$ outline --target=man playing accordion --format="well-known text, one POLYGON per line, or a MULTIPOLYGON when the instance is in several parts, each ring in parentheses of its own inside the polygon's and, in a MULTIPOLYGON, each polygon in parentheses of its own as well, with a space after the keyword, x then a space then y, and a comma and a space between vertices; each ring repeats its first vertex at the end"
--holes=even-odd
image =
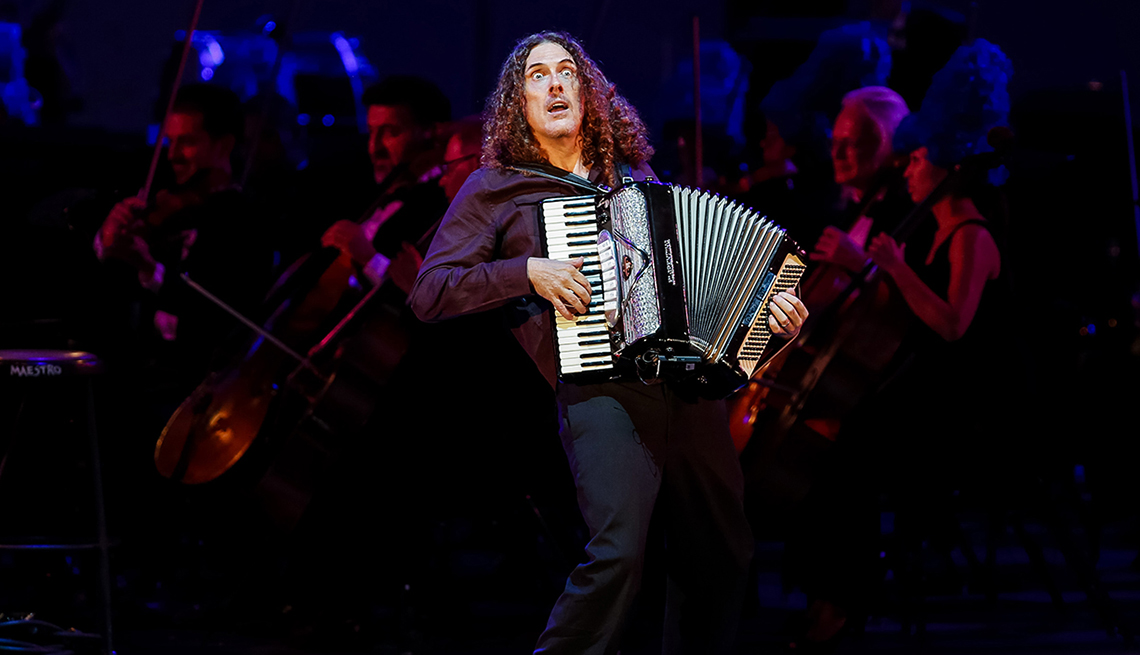
MULTIPOLYGON (((555 176, 526 175, 513 166, 543 164, 591 182, 616 186, 623 164, 635 181, 652 177, 647 131, 634 108, 620 96, 577 41, 565 34, 546 32, 521 39, 507 59, 487 106, 482 168, 470 176, 449 209, 427 255, 408 302, 421 320, 436 321, 487 310, 505 311, 516 338, 557 393, 561 422, 560 436, 573 473, 580 509, 590 532, 586 562, 574 568, 535 649, 542 653, 613 653, 618 649, 621 629, 640 586, 650 517, 661 502, 669 574, 666 649, 672 652, 713 653, 731 651, 753 548, 751 531, 743 510, 743 479, 729 432, 724 402, 694 398, 668 382, 645 384, 634 375, 596 384, 581 385, 557 381, 551 309, 569 320, 584 312, 596 290, 580 271, 582 260, 562 261, 543 258, 536 205, 547 198, 580 194, 579 189, 555 176)), ((783 291, 771 297, 768 325, 775 336, 794 338, 808 313, 796 297, 783 291)))

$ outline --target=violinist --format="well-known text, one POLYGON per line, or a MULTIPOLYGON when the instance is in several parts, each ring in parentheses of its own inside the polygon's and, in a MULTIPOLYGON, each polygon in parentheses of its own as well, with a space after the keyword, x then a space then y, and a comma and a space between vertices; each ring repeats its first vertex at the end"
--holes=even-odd
POLYGON ((123 267, 135 274, 158 346, 158 355, 164 369, 172 371, 181 382, 193 384, 202 378, 213 352, 234 324, 230 318, 183 283, 179 276, 184 273, 242 311, 252 311, 269 285, 273 261, 258 214, 233 182, 231 157, 244 125, 240 101, 234 92, 218 86, 195 84, 180 88, 166 122, 169 145, 166 156, 174 180, 147 200, 130 196, 115 205, 103 221, 93 243, 97 257, 109 265, 123 267))
POLYGON ((884 494, 895 506, 897 523, 920 520, 959 483, 976 481, 980 461, 992 458, 1000 436, 986 426, 1001 410, 1002 399, 1010 393, 1003 361, 1010 349, 1002 259, 992 223, 978 209, 971 196, 982 189, 981 175, 956 174, 954 187, 939 187, 958 163, 989 148, 986 136, 991 128, 1005 124, 1009 111, 1008 80, 1012 72, 1009 61, 997 47, 981 39, 958 49, 946 67, 936 75, 920 111, 903 120, 894 137, 895 149, 910 154, 905 176, 910 197, 917 203, 939 190, 933 209, 936 231, 929 249, 918 243, 900 244, 885 233, 872 238, 866 253, 893 284, 911 312, 912 327, 888 367, 883 380, 844 423, 818 485, 809 492, 802 511, 802 531, 788 544, 790 569, 811 600, 803 633, 797 636, 797 650, 814 652, 833 643, 845 629, 859 629, 883 575, 879 531, 879 497, 884 494), (908 261, 906 256, 913 247, 919 256, 908 261))

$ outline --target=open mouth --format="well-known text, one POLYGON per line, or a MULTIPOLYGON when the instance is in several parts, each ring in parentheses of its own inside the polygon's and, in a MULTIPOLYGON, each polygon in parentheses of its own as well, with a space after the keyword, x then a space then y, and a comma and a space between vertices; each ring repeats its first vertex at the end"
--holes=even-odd
POLYGON ((570 108, 567 102, 560 100, 555 100, 548 105, 547 109, 548 113, 555 114, 566 112, 570 108))

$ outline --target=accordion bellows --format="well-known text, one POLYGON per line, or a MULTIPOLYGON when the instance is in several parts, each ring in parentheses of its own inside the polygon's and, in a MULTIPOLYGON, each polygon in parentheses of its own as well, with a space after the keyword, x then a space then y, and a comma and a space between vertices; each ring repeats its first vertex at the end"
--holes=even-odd
POLYGON ((746 382, 761 364, 771 336, 767 321, 770 296, 797 285, 805 269, 803 252, 781 227, 751 208, 708 192, 654 182, 633 182, 603 196, 580 196, 548 199, 539 205, 545 255, 554 259, 585 258, 582 270, 595 292, 588 312, 571 322, 558 315, 554 329, 560 380, 582 383, 611 379, 619 374, 617 359, 629 359, 642 377, 692 380, 706 397, 724 397, 746 382))

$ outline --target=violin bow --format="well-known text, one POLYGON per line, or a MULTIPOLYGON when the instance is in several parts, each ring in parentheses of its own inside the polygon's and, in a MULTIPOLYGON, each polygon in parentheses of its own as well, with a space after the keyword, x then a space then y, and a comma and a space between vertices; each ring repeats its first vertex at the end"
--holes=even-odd
POLYGON ((178 69, 172 84, 167 104, 156 140, 154 149, 144 186, 139 191, 138 198, 146 202, 149 198, 167 131, 167 125, 181 82, 192 43, 192 38, 199 20, 204 0, 196 0, 194 11, 188 28, 186 32, 178 69))

